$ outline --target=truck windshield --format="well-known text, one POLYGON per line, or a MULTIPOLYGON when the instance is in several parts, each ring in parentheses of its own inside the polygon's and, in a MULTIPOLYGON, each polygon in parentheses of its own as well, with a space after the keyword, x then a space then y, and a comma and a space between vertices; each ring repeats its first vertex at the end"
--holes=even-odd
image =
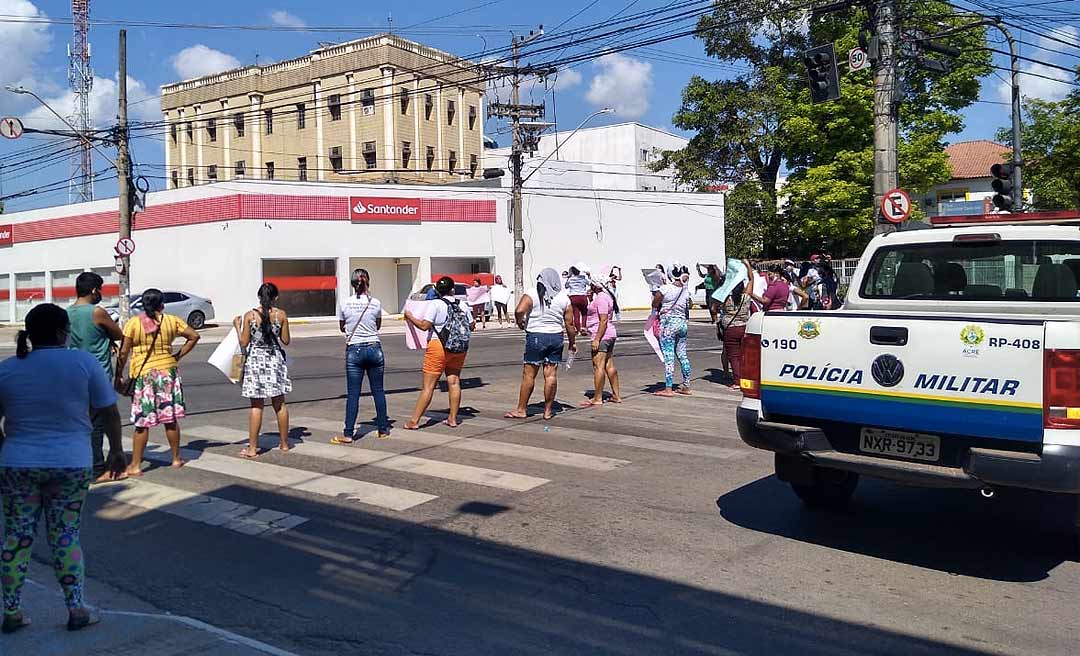
POLYGON ((897 245, 876 250, 860 291, 863 298, 924 299, 965 301, 1078 302, 1078 283, 1080 279, 1080 242, 1018 240, 1014 241, 973 242, 897 245))

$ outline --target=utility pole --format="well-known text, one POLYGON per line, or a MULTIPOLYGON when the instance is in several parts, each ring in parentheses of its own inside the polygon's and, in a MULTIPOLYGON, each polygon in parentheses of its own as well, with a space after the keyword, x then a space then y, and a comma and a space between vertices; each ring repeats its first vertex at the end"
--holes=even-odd
MULTIPOLYGON (((119 57, 117 151, 119 227, 119 239, 127 239, 131 237, 133 213, 131 187, 132 183, 127 112, 127 53, 126 49, 127 37, 125 28, 119 31, 119 57)), ((120 289, 119 308, 121 321, 126 321, 130 316, 130 255, 118 255, 122 264, 122 269, 119 273, 119 285, 120 289)))
POLYGON ((511 216, 514 247, 514 286, 516 298, 521 299, 524 289, 524 271, 523 260, 524 250, 522 204, 522 180, 523 157, 527 143, 534 143, 536 138, 535 128, 529 129, 521 125, 521 119, 539 119, 544 117, 544 105, 520 105, 520 86, 523 75, 551 75, 555 69, 536 69, 520 66, 520 48, 543 36, 543 29, 541 25, 539 31, 520 37, 513 37, 511 45, 511 67, 495 67, 491 69, 509 76, 511 83, 511 100, 510 104, 494 103, 488 106, 489 116, 510 117, 512 127, 512 142, 510 166, 512 178, 511 216))
POLYGON ((877 46, 876 58, 871 54, 874 64, 874 211, 875 216, 874 235, 895 231, 896 226, 885 221, 880 215, 882 200, 887 192, 899 186, 898 175, 898 114, 899 102, 898 53, 899 15, 897 9, 897 0, 877 0, 874 7, 873 23, 877 46))

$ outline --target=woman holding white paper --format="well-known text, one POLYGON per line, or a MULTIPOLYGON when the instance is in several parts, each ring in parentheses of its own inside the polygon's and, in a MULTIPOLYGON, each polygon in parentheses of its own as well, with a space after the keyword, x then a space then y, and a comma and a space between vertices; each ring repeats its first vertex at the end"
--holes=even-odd
POLYGON ((490 289, 491 296, 497 315, 500 327, 504 326, 504 320, 509 322, 508 305, 513 293, 506 287, 501 276, 497 275, 494 278, 494 284, 490 289))
POLYGON ((249 445, 239 453, 244 458, 256 458, 259 454, 259 437, 261 430, 265 401, 269 398, 277 418, 280 451, 288 451, 289 413, 284 397, 292 390, 284 348, 292 341, 287 314, 275 305, 280 292, 274 283, 267 282, 260 286, 258 291, 259 307, 251 310, 234 320, 234 326, 239 334, 239 344, 246 357, 241 378, 242 396, 250 400, 249 431, 249 445))

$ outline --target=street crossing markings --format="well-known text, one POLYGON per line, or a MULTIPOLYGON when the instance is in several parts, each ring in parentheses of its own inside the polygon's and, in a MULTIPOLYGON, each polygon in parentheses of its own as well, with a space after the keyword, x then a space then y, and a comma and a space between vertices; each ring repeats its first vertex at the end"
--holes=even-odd
MULTIPOLYGON (((247 480, 334 498, 342 497, 369 505, 400 511, 434 500, 438 496, 358 480, 308 471, 190 449, 181 449, 181 455, 188 462, 184 467, 212 472, 247 480)), ((169 464, 172 459, 168 447, 152 443, 147 445, 145 456, 147 460, 169 464)), ((131 450, 131 440, 125 439, 125 449, 131 450)))
MULTIPOLYGON (((514 491, 527 491, 549 482, 548 479, 484 468, 370 450, 355 444, 351 446, 338 446, 315 442, 293 443, 289 453, 324 459, 345 461, 354 464, 373 467, 514 491)), ((185 427, 185 434, 208 439, 223 439, 230 442, 247 439, 247 432, 216 426, 200 426, 196 427, 185 427)))
POLYGON ((283 532, 307 522, 308 518, 283 512, 260 508, 162 485, 143 480, 128 479, 110 485, 92 487, 90 492, 117 502, 151 511, 160 511, 190 520, 224 528, 251 536, 267 536, 283 532))
MULTIPOLYGON (((610 471, 629 464, 630 461, 497 441, 419 431, 410 431, 399 429, 393 432, 391 440, 420 444, 427 446, 437 446, 496 455, 512 457, 576 468, 597 471, 610 471)), ((330 431, 340 430, 340 424, 335 421, 309 417, 294 417, 292 421, 293 425, 330 431)))

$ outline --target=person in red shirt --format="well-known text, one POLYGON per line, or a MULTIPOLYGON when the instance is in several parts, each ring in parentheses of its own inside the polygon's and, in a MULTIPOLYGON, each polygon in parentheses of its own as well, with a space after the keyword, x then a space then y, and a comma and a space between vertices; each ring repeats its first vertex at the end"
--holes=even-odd
POLYGON ((777 264, 769 265, 766 276, 768 281, 766 289, 760 297, 751 291, 748 292, 753 299, 760 304, 765 311, 782 311, 786 310, 791 289, 784 277, 782 267, 777 264))

